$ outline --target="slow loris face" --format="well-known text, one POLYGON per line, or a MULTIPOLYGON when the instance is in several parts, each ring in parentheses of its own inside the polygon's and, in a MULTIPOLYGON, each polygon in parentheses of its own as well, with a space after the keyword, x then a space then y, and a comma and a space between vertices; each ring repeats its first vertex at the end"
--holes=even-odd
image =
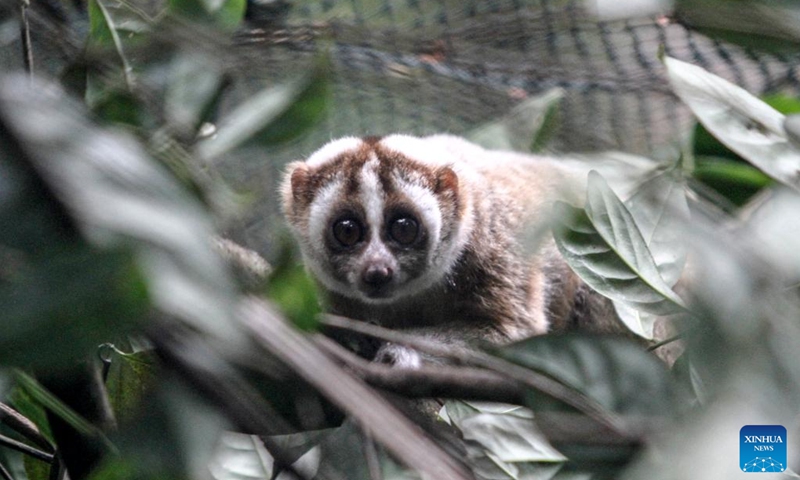
POLYGON ((300 244, 307 266, 322 284, 331 291, 369 303, 389 303, 398 298, 420 292, 443 278, 454 262, 465 240, 460 220, 466 210, 459 194, 459 178, 448 165, 446 152, 428 152, 417 138, 393 136, 382 139, 370 138, 364 139, 346 138, 329 143, 306 161, 291 163, 283 188, 284 212, 300 244), (423 153, 423 158, 411 158, 400 151, 423 153))

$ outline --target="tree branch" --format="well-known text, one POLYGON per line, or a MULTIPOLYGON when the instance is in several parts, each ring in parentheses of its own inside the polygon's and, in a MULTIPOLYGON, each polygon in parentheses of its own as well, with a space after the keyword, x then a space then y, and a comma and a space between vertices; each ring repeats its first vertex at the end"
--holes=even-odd
POLYGON ((490 370, 554 398, 582 412, 621 437, 627 437, 625 424, 617 414, 606 409, 589 397, 545 375, 476 350, 460 349, 451 349, 446 346, 428 339, 334 315, 324 315, 321 319, 322 324, 331 328, 348 330, 406 346, 436 357, 451 359, 461 363, 477 366, 490 370))
MULTIPOLYGON (((386 365, 367 361, 355 355, 328 338, 318 334, 313 341, 324 351, 370 385, 410 398, 451 398, 525 405, 524 398, 527 389, 523 383, 512 380, 496 372, 478 368, 455 366, 422 367, 418 369, 399 369, 386 365)), ((617 432, 581 413, 537 411, 534 418, 543 433, 554 446, 565 445, 573 446, 578 445, 624 447, 636 447, 644 443, 651 433, 663 428, 664 419, 647 417, 619 416, 619 420, 624 427, 624 433, 617 432)))
POLYGON ((522 404, 525 391, 524 386, 499 374, 485 369, 451 366, 426 366, 416 369, 400 369, 384 364, 367 361, 353 354, 328 338, 318 334, 313 340, 319 347, 370 385, 411 398, 457 398, 461 399, 491 401, 515 404, 522 404))

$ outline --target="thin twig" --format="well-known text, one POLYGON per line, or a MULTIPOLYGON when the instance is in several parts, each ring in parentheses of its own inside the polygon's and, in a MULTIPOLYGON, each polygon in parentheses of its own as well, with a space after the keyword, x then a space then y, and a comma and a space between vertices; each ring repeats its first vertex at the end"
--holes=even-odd
POLYGON ((14 479, 5 467, 0 462, 0 478, 2 478, 2 480, 14 480, 14 479))
POLYGON ((22 44, 24 68, 30 78, 33 74, 33 56, 30 32, 30 25, 28 16, 29 0, 20 0, 21 32, 20 31, 22 44))
POLYGON ((0 402, 0 423, 7 425, 10 428, 20 434, 45 451, 49 453, 54 453, 54 446, 41 434, 36 425, 27 418, 8 405, 0 402))
POLYGON ((23 443, 0 434, 0 445, 20 452, 42 461, 49 463, 53 461, 53 455, 34 448, 23 443))
POLYGON ((681 339, 685 336, 685 332, 680 332, 673 336, 658 342, 655 344, 647 348, 647 352, 651 352, 668 344, 677 341, 681 339))

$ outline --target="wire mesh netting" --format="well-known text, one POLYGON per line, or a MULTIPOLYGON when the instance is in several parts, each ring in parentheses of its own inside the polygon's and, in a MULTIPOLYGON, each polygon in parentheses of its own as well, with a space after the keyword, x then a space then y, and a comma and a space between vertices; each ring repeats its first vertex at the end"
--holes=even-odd
MULTIPOLYGON (((291 32, 329 38, 335 64, 334 108, 323 130, 329 136, 356 134, 460 132, 505 113, 524 98, 558 86, 566 92, 560 107, 560 123, 551 147, 558 152, 615 149, 647 155, 674 142, 691 121, 688 111, 670 94, 658 56, 661 46, 667 55, 695 63, 757 94, 777 90, 798 91, 797 57, 778 56, 750 50, 708 38, 666 17, 602 22, 589 17, 580 0, 404 1, 316 1, 283 3, 280 20, 287 33, 286 45, 299 46, 291 41, 291 32)), ((252 49, 260 46, 258 28, 243 36, 252 49)))

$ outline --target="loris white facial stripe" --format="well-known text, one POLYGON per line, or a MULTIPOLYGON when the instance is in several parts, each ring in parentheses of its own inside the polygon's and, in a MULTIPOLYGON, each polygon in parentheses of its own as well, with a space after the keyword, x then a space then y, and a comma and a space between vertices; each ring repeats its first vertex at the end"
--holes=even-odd
POLYGON ((366 219, 373 233, 382 231, 384 220, 383 222, 384 202, 385 194, 381 187, 378 172, 379 163, 374 153, 370 153, 370 160, 364 164, 360 175, 360 182, 359 189, 361 202, 366 214, 366 219))

